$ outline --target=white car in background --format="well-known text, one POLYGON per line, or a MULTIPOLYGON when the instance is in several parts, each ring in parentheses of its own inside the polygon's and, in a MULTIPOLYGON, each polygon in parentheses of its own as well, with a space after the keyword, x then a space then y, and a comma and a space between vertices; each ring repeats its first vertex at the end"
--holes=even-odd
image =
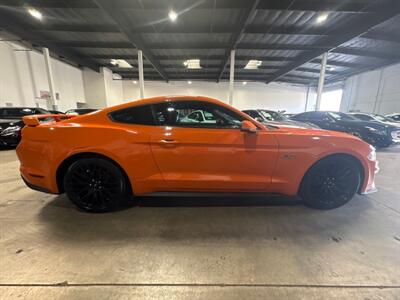
POLYGON ((400 123, 400 113, 394 113, 386 115, 386 117, 392 120, 397 123, 400 123))

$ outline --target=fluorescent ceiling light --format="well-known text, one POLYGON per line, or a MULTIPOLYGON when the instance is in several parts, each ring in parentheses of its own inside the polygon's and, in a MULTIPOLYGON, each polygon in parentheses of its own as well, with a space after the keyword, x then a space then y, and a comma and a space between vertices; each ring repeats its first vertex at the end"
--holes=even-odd
POLYGON ((326 21, 328 17, 328 14, 326 13, 322 13, 317 17, 316 22, 317 24, 322 23, 326 21))
POLYGON ((247 84, 247 81, 243 81, 242 84, 245 85, 247 84))
POLYGON ((110 62, 111 64, 120 68, 133 68, 133 66, 129 64, 126 60, 122 59, 111 59, 110 62))
POLYGON ((184 66, 185 66, 189 69, 201 69, 200 63, 200 59, 190 59, 183 62, 184 66))
POLYGON ((258 68, 262 63, 262 61, 256 60, 249 60, 249 61, 244 68, 245 69, 258 69, 258 68))
POLYGON ((188 84, 192 84, 192 81, 188 81, 188 84))
POLYGON ((43 17, 41 12, 36 9, 32 7, 28 7, 27 10, 28 13, 33 17, 39 20, 42 20, 42 16, 43 17))
POLYGON ((171 21, 175 21, 176 20, 178 16, 176 12, 174 10, 170 10, 172 11, 169 11, 168 16, 171 21))

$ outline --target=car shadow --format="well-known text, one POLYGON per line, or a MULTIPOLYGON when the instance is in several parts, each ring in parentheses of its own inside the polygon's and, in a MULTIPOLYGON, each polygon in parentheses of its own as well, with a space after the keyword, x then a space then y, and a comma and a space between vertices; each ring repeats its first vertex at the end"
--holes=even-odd
POLYGON ((63 242, 76 243, 89 243, 94 240, 126 243, 139 241, 144 243, 156 240, 161 243, 170 241, 181 242, 199 241, 204 242, 238 239, 247 241, 286 239, 301 240, 304 236, 320 238, 324 234, 328 238, 353 229, 359 218, 369 207, 371 203, 358 196, 348 204, 335 210, 325 211, 311 209, 299 204, 298 199, 279 199, 275 197, 262 199, 234 198, 211 198, 207 199, 158 197, 141 199, 136 207, 125 208, 111 213, 99 214, 86 213, 78 210, 70 203, 66 196, 61 195, 46 203, 39 213, 39 220, 46 224, 46 233, 63 242))

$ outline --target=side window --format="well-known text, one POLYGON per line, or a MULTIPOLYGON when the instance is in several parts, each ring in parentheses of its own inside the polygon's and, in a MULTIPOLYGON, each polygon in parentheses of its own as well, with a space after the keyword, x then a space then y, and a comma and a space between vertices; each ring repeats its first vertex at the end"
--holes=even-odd
POLYGON ((153 106, 158 124, 162 126, 171 126, 207 128, 240 128, 241 122, 244 118, 230 110, 220 106, 211 103, 198 101, 178 101, 176 102, 169 102, 157 104, 153 106))
POLYGON ((112 112, 109 115, 112 121, 117 122, 130 124, 147 125, 155 125, 151 107, 150 105, 144 105, 142 106, 136 106, 112 112))

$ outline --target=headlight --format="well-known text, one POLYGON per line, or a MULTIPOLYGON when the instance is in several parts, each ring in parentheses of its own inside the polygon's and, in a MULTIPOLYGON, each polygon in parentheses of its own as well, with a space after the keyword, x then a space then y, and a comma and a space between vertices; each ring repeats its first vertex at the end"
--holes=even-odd
POLYGON ((376 161, 376 151, 375 147, 374 147, 370 145, 370 148, 371 150, 368 156, 368 159, 371 161, 376 161))
POLYGON ((379 130, 372 127, 366 126, 366 129, 371 133, 381 135, 385 135, 387 134, 385 130, 379 130))
POLYGON ((13 126, 9 127, 5 129, 1 132, 1 135, 10 135, 15 133, 19 131, 20 129, 21 131, 21 127, 19 126, 13 126))

